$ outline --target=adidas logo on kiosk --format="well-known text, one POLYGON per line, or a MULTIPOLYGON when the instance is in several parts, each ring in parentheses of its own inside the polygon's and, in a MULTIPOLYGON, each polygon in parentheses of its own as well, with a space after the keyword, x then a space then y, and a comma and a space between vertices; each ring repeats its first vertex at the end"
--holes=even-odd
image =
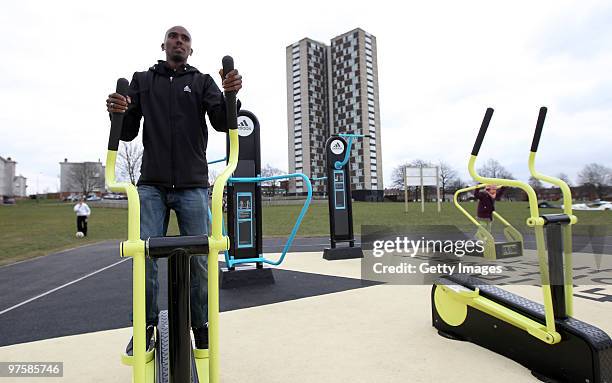
POLYGON ((333 154, 340 155, 344 150, 344 145, 342 141, 338 140, 335 140, 331 143, 330 148, 333 154))
POLYGON ((245 137, 250 136, 254 129, 254 123, 249 117, 242 115, 243 116, 238 116, 238 127, 237 125, 239 137, 240 136, 245 137))

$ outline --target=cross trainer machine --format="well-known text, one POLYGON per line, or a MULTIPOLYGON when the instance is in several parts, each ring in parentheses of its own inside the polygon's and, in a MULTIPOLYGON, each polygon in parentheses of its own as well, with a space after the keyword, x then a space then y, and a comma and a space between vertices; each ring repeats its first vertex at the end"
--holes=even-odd
POLYGON ((330 232, 330 248, 324 248, 323 258, 327 260, 333 260, 363 258, 363 253, 361 247, 356 247, 353 229, 352 201, 350 175, 350 164, 349 160, 351 151, 352 143, 355 138, 362 138, 367 136, 359 134, 342 133, 328 138, 325 144, 328 200, 330 232), (347 242, 349 246, 337 247, 337 243, 347 242))
POLYGON ((494 110, 489 108, 486 112, 469 161, 468 170, 477 182, 522 188, 529 197, 530 216, 527 220, 527 226, 534 227, 541 278, 544 305, 529 300, 491 285, 477 278, 463 275, 447 275, 436 279, 432 289, 432 321, 439 334, 452 339, 469 341, 514 360, 529 369, 535 377, 546 382, 589 383, 612 383, 612 341, 608 335, 597 327, 573 318, 572 294, 571 227, 578 220, 571 212, 571 195, 569 187, 561 180, 539 174, 535 169, 535 158, 546 114, 546 107, 540 110, 529 158, 529 169, 535 178, 561 186, 564 202, 564 213, 539 216, 536 193, 529 185, 520 181, 482 177, 476 173, 474 165, 494 110), (548 250, 548 255, 545 249, 545 231, 548 250))
MULTIPOLYGON (((121 257, 133 257, 133 356, 122 354, 122 362, 132 367, 133 383, 219 383, 219 304, 218 253, 229 249, 229 238, 222 233, 222 204, 224 186, 237 165, 239 146, 238 140, 235 92, 225 92, 228 132, 231 149, 227 166, 217 179, 212 192, 212 229, 210 235, 149 238, 145 240, 140 240, 140 212, 139 197, 136 187, 129 183, 117 183, 115 176, 115 166, 123 118, 123 113, 112 113, 106 165, 106 179, 111 191, 127 193, 128 198, 128 239, 120 244, 121 257), (208 275, 209 350, 192 349, 190 333, 190 287, 189 272, 191 256, 209 256, 208 275), (161 311, 155 333, 155 347, 151 350, 146 350, 145 277, 145 257, 157 258, 168 257, 168 311, 161 311)), ((126 96, 129 85, 127 79, 119 79, 117 83, 117 93, 126 96)), ((234 68, 233 59, 226 55, 223 59, 223 70, 226 74, 234 68)))
POLYGON ((463 193, 468 192, 485 187, 485 183, 457 190, 454 195, 453 201, 456 208, 460 211, 477 227, 476 238, 484 243, 484 250, 483 254, 484 258, 492 260, 497 259, 521 256, 523 255, 523 238, 522 234, 497 212, 493 210, 493 216, 496 221, 501 222, 504 226, 503 234, 504 234, 506 241, 500 242, 496 242, 495 237, 465 209, 458 203, 458 196, 463 193))
MULTIPOLYGON (((241 110, 238 114, 238 136, 239 144, 242 149, 239 154, 236 168, 232 176, 228 179, 227 192, 227 231, 230 241, 230 249, 225 252, 225 267, 220 268, 221 289, 235 288, 244 286, 274 284, 275 280, 272 269, 263 265, 278 266, 283 262, 291 246, 312 199, 312 187, 309 179, 303 173, 296 173, 266 177, 261 176, 260 124, 257 118, 252 112, 241 110), (301 178, 306 186, 307 190, 307 196, 297 219, 279 257, 274 260, 267 258, 263 252, 262 224, 263 220, 262 209, 261 182, 281 180, 293 178, 301 178)), ((223 159, 209 162, 209 164, 226 161, 231 151, 230 141, 227 140, 227 156, 223 159)))

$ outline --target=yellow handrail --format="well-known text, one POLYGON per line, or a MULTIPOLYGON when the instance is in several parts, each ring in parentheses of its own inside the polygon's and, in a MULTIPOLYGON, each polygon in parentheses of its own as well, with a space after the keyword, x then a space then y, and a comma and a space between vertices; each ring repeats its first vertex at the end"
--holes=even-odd
POLYGON ((518 188, 526 192, 529 202, 530 216, 527 220, 527 225, 534 228, 536 239, 536 244, 541 275, 543 294, 546 322, 546 327, 551 334, 557 334, 556 329, 553 308, 551 289, 545 249, 544 230, 543 232, 544 219, 539 216, 539 212, 536 193, 530 185, 520 181, 507 179, 484 177, 479 175, 475 169, 476 155, 472 154, 468 163, 468 170, 470 174, 477 182, 518 188))
POLYGON ((208 294, 209 330, 209 383, 219 383, 220 376, 219 365, 219 294, 218 253, 229 249, 229 238, 222 233, 222 221, 223 213, 222 209, 223 201, 223 191, 227 181, 234 171, 238 162, 239 145, 238 130, 234 128, 229 130, 230 148, 230 154, 228 164, 221 174, 217 178, 213 187, 212 204, 212 232, 209 238, 208 294))
POLYGON ((115 170, 117 151, 108 150, 106 163, 105 178, 108 188, 114 192, 124 192, 128 198, 128 240, 121 243, 120 256, 133 258, 133 327, 133 382, 145 382, 146 348, 145 334, 146 330, 145 287, 145 243, 140 238, 140 207, 139 196, 136 187, 130 183, 117 183, 115 176, 115 170))
POLYGON ((460 189, 456 191, 453 197, 453 201, 456 208, 464 214, 471 222, 477 226, 481 226, 479 222, 465 209, 459 204, 458 199, 459 194, 466 192, 467 192, 481 188, 485 186, 487 186, 483 184, 480 184, 476 185, 460 189))
POLYGON ((535 160, 538 146, 545 119, 547 108, 541 107, 533 140, 528 162, 529 169, 532 176, 537 179, 554 185, 559 187, 562 193, 563 205, 563 211, 570 219, 570 224, 562 226, 563 234, 564 258, 564 284, 566 311, 568 315, 573 316, 573 270, 572 247, 572 231, 571 226, 578 222, 577 216, 573 215, 571 190, 567 183, 558 178, 545 175, 538 172, 535 168, 535 160))

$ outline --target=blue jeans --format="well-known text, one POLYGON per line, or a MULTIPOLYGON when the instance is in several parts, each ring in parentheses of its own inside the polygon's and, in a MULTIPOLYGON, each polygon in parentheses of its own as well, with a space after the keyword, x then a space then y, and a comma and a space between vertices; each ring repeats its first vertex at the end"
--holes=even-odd
MULTIPOLYGON (((145 240, 150 237, 166 236, 171 209, 176 212, 180 235, 197 235, 208 234, 208 188, 173 189, 169 188, 145 185, 139 185, 138 190, 140 201, 140 225, 141 239, 145 240)), ((208 271, 208 256, 192 256, 190 262, 190 281, 191 285, 190 298, 191 323, 192 327, 201 327, 205 325, 208 317, 207 293, 208 271)), ((157 301, 159 288, 157 260, 147 258, 145 262, 146 272, 146 316, 147 324, 156 324, 159 310, 157 301)))

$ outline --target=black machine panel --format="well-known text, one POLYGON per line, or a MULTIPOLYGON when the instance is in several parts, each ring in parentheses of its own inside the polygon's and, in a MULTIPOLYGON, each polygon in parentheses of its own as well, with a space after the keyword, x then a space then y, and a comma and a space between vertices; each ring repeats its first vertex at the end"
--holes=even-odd
POLYGON ((345 139, 339 136, 331 136, 326 142, 326 160, 328 200, 329 204, 330 234, 332 246, 337 242, 354 241, 353 228, 350 177, 350 160, 340 169, 335 169, 335 163, 344 161, 347 149, 347 143, 345 139))
MULTIPOLYGON (((254 258, 262 254, 261 187, 259 183, 233 183, 229 182, 227 188, 227 203, 228 235, 230 239, 230 245, 229 256, 237 259, 254 258)), ((261 173, 260 138, 260 125, 254 114, 242 109, 238 114, 239 154, 238 165, 232 177, 259 177, 261 173)), ((229 156, 229 138, 227 144, 227 156, 229 156)))

